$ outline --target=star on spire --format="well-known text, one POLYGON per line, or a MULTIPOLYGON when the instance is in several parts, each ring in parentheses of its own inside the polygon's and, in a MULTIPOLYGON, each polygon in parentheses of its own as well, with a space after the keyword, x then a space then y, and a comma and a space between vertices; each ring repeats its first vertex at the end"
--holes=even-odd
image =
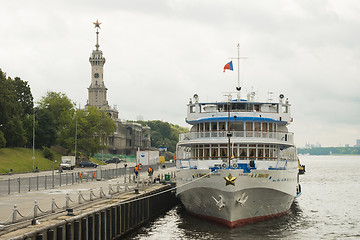
POLYGON ((102 23, 98 22, 98 18, 95 23, 94 21, 93 23, 95 26, 95 28, 100 28, 100 24, 102 23))

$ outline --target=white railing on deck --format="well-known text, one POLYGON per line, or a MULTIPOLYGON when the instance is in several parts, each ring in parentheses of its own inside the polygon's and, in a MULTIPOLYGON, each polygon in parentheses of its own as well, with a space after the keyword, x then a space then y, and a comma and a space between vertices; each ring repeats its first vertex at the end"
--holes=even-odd
MULTIPOLYGON (((281 142, 292 143, 293 143, 293 140, 294 134, 290 132, 270 132, 250 131, 233 131, 229 132, 232 134, 232 139, 237 138, 245 138, 250 140, 251 139, 261 138, 263 140, 269 139, 270 140, 277 140, 281 142)), ((228 131, 211 131, 209 132, 190 132, 184 133, 179 135, 179 140, 180 142, 185 141, 210 138, 227 138, 228 131)))

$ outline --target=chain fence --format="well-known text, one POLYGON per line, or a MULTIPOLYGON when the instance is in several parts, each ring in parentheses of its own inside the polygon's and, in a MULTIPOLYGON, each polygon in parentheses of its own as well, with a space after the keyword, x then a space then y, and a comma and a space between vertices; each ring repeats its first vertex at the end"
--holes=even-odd
MULTIPOLYGON (((74 172, 65 172, 53 171, 52 174, 46 175, 40 175, 28 177, 10 177, 6 180, 0 180, 0 195, 15 193, 20 193, 39 190, 55 188, 68 185, 73 185, 91 181, 102 181, 119 177, 124 177, 124 179, 128 176, 130 177, 134 171, 134 167, 128 167, 124 168, 102 169, 96 169, 84 171, 74 172)), ((152 166, 155 170, 163 168, 175 167, 175 163, 160 163, 152 166)))

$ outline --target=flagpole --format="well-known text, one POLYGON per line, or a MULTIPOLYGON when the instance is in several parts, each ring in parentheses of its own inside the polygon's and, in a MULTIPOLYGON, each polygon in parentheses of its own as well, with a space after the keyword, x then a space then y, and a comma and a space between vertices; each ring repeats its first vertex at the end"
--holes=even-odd
POLYGON ((240 51, 239 42, 237 46, 238 50, 238 59, 237 57, 238 63, 238 86, 237 90, 240 92, 241 89, 240 84, 240 51))

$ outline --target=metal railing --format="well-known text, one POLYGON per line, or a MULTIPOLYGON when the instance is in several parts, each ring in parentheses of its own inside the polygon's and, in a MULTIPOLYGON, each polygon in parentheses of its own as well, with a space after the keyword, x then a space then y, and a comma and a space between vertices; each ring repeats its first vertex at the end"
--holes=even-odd
MULTIPOLYGON (((293 139, 294 135, 292 132, 272 132, 250 131, 231 131, 230 133, 232 134, 232 138, 247 138, 249 139, 260 138, 263 140, 269 139, 270 140, 277 140, 282 142, 293 143, 293 139)), ((179 142, 207 138, 222 138, 227 139, 228 137, 227 136, 228 132, 226 131, 210 131, 206 132, 191 132, 183 133, 179 135, 179 142)))
MULTIPOLYGON (((117 178, 118 177, 123 177, 133 173, 134 171, 134 167, 129 167, 125 168, 103 169, 94 169, 85 171, 73 172, 68 172, 62 173, 57 171, 52 174, 46 175, 42 175, 27 177, 10 177, 6 180, 0 180, 0 195, 33 191, 44 189, 49 189, 69 185, 79 184, 83 182, 95 181, 99 181, 117 178)), ((175 167, 175 163, 160 163, 151 166, 156 170, 162 168, 175 167)))

